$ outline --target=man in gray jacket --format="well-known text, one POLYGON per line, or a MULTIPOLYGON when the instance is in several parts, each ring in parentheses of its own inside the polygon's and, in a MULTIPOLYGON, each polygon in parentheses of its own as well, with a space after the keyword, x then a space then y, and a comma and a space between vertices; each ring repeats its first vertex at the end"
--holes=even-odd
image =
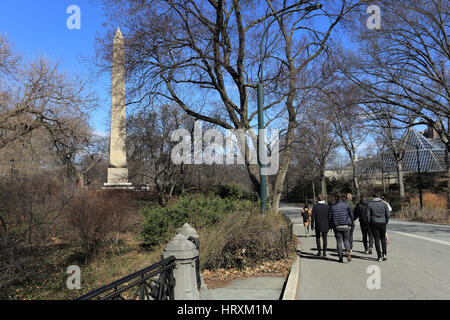
POLYGON ((375 246, 377 253, 377 261, 387 261, 386 231, 386 226, 389 221, 390 213, 388 205, 379 198, 377 194, 374 194, 372 201, 369 202, 368 206, 370 214, 369 221, 371 230, 374 237, 375 246), (381 249, 380 246, 380 241, 381 243, 381 249))

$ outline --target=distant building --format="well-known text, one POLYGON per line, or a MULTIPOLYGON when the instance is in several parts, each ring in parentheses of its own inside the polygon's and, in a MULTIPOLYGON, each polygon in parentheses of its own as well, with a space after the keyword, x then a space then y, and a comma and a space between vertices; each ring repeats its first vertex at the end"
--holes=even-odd
MULTIPOLYGON (((403 160, 403 173, 418 172, 445 172, 446 168, 445 163, 445 146, 436 131, 431 128, 429 128, 421 133, 411 129, 406 137, 405 152, 403 160)), ((397 183, 397 170, 395 158, 390 149, 368 158, 357 161, 357 170, 361 182, 365 182, 374 185, 382 185, 382 176, 384 175, 386 185, 397 183)), ((351 178, 352 172, 350 163, 346 167, 340 170, 329 170, 324 173, 328 178, 351 178)))
MULTIPOLYGON (((445 163, 445 147, 435 130, 429 128, 421 133, 411 129, 406 137, 405 152, 403 160, 403 173, 418 172, 445 172, 446 168, 445 163)), ((366 159, 357 163, 357 167, 361 180, 365 180, 377 185, 382 185, 381 177, 384 173, 386 184, 397 183, 397 168, 395 158, 391 151, 387 150, 378 154, 372 158, 366 159)))

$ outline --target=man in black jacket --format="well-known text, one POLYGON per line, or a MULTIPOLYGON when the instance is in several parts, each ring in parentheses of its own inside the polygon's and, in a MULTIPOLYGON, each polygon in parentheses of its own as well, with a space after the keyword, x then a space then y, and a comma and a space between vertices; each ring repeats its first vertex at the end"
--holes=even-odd
POLYGON ((311 226, 313 231, 315 230, 317 248, 318 250, 317 256, 321 256, 321 243, 320 239, 322 236, 323 244, 323 257, 326 257, 327 245, 327 236, 329 229, 329 223, 328 219, 329 207, 324 201, 325 197, 321 193, 318 197, 318 203, 313 207, 312 214, 312 222, 311 226))
POLYGON ((377 250, 378 261, 383 261, 387 260, 386 232, 386 227, 389 221, 390 213, 388 205, 384 202, 375 194, 368 206, 370 214, 370 226, 374 237, 376 252, 377 250), (380 247, 380 241, 381 243, 381 250, 380 247))
POLYGON ((373 242, 373 235, 369 224, 370 218, 370 213, 368 207, 369 202, 362 193, 360 202, 356 206, 354 210, 354 220, 359 219, 362 235, 363 242, 365 251, 364 253, 368 254, 372 254, 373 242), (368 242, 369 239, 369 244, 368 242))

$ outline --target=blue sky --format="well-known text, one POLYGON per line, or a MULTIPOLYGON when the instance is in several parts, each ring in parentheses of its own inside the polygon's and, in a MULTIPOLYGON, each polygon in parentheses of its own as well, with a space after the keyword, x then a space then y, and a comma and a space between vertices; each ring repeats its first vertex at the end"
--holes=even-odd
MULTIPOLYGON (((94 56, 94 40, 97 33, 103 30, 102 24, 103 20, 101 1, 76 0, 0 0, 0 33, 6 33, 10 41, 14 43, 15 50, 27 60, 40 55, 44 55, 52 59, 60 62, 61 71, 69 73, 77 72, 82 75, 87 75, 89 70, 89 64, 80 61, 80 56, 88 58, 94 56), (70 5, 77 5, 81 10, 81 30, 69 30, 65 24, 70 15, 65 12, 70 5)), ((100 100, 99 107, 91 116, 91 124, 98 132, 108 132, 107 117, 109 110, 109 88, 110 82, 106 75, 100 78, 92 80, 92 88, 97 94, 100 100)))

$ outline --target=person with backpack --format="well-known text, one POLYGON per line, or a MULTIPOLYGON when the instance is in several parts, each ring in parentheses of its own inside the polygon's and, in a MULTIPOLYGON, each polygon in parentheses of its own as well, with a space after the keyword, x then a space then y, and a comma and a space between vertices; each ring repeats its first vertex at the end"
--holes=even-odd
POLYGON ((336 202, 330 207, 329 212, 329 223, 333 228, 337 244, 337 248, 339 260, 340 263, 343 263, 343 256, 344 254, 342 246, 343 241, 346 252, 347 260, 349 263, 351 260, 350 244, 349 239, 350 230, 353 223, 353 214, 351 206, 345 202, 346 198, 346 194, 338 193, 336 196, 336 202))
POLYGON ((373 242, 373 235, 369 223, 370 219, 368 205, 369 203, 365 196, 362 193, 360 202, 356 206, 354 210, 354 220, 359 219, 360 226, 362 234, 362 238, 364 246, 365 251, 363 252, 366 254, 372 254, 373 242), (369 244, 368 242, 369 239, 369 244))
POLYGON ((305 204, 305 206, 302 210, 301 212, 305 229, 305 233, 306 237, 309 237, 309 234, 311 226, 310 225, 312 212, 311 211, 308 207, 308 204, 305 204))
POLYGON ((326 257, 327 245, 327 237, 329 229, 328 213, 330 207, 324 202, 325 198, 321 193, 318 197, 318 203, 313 207, 311 219, 311 227, 312 231, 315 231, 316 241, 318 251, 317 256, 321 256, 326 257), (322 250, 321 243, 320 239, 322 238, 323 244, 323 252, 322 250))
POLYGON ((387 204, 380 199, 375 193, 372 200, 368 205, 370 216, 369 220, 372 233, 374 237, 375 246, 377 253, 377 260, 381 262, 387 260, 386 230, 386 227, 389 222, 390 214, 389 208, 387 204), (379 247, 381 242, 381 248, 379 247))

